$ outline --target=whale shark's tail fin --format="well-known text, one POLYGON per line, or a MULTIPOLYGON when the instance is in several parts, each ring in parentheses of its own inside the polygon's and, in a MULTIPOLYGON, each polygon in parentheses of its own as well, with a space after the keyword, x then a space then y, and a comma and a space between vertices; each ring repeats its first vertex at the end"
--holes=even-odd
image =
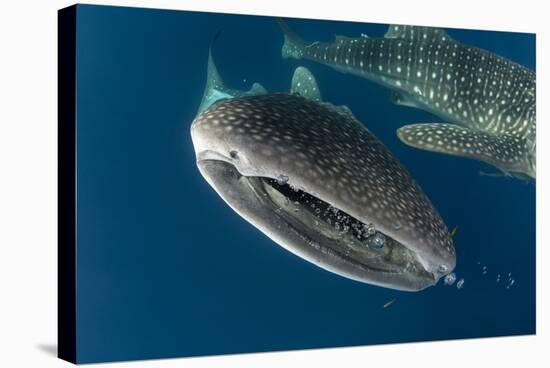
POLYGON ((210 43, 209 50, 208 61, 207 78, 207 82, 216 82, 223 86, 223 81, 218 71, 213 58, 212 53, 213 48, 215 44, 223 30, 221 27, 214 35, 210 43))
POLYGON ((304 40, 293 31, 283 19, 277 18, 277 22, 281 28, 284 34, 284 42, 282 48, 282 57, 286 59, 287 58, 293 58, 300 59, 303 55, 303 49, 306 44, 304 40))
POLYGON ((250 95, 261 95, 267 93, 266 89, 259 83, 253 83, 253 84, 249 91, 242 91, 229 88, 225 85, 221 76, 219 73, 213 58, 212 53, 213 48, 223 29, 219 29, 214 36, 210 44, 207 71, 207 78, 204 93, 198 110, 197 115, 201 113, 217 101, 224 99, 250 95))
POLYGON ((317 82, 315 78, 311 72, 307 68, 299 66, 294 72, 291 84, 291 93, 297 93, 304 97, 317 102, 322 102, 321 96, 317 82))
POLYGON ((218 99, 220 99, 216 97, 224 94, 226 89, 224 82, 219 73, 213 58, 212 53, 212 49, 223 29, 221 29, 216 32, 211 41, 209 49, 207 71, 207 76, 206 83, 203 95, 200 106, 197 114, 199 114, 208 108, 214 102, 218 99))
POLYGON ((507 134, 496 135, 451 124, 436 123, 428 124, 414 124, 403 126, 397 130, 397 135, 402 142, 413 147, 430 151, 475 159, 492 165, 504 172, 523 174, 535 179, 535 173, 529 162, 525 139, 507 134))

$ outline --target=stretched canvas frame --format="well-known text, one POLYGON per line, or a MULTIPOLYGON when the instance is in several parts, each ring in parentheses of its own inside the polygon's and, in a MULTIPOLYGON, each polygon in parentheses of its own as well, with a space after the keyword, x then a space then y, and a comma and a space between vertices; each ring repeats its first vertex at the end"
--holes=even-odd
MULTIPOLYGON (((377 344, 408 341, 430 341, 434 339, 465 338, 465 337, 488 337, 488 336, 535 334, 534 229, 535 192, 533 177, 537 169, 530 163, 515 171, 501 165, 494 165, 505 173, 492 171, 486 176, 487 166, 478 166, 465 158, 445 157, 434 153, 425 152, 419 153, 413 149, 399 146, 394 129, 390 131, 379 128, 381 120, 379 116, 368 126, 365 111, 358 110, 359 103, 352 101, 349 108, 347 100, 338 100, 338 94, 348 98, 351 96, 344 91, 330 89, 344 86, 346 90, 357 89, 356 95, 363 93, 361 89, 373 88, 371 82, 362 80, 349 74, 343 75, 337 71, 324 70, 310 61, 282 60, 281 58, 258 62, 259 65, 270 62, 277 65, 292 65, 293 69, 285 69, 288 83, 294 70, 298 70, 309 78, 309 73, 319 80, 320 95, 310 95, 311 90, 301 88, 303 85, 291 84, 290 88, 293 97, 288 103, 295 103, 295 94, 301 98, 310 99, 304 106, 322 106, 330 110, 322 110, 330 116, 345 120, 355 116, 400 160, 407 164, 413 178, 418 181, 444 219, 448 219, 451 215, 463 220, 469 216, 455 214, 460 211, 460 204, 465 203, 478 209, 486 206, 478 204, 484 199, 476 197, 474 184, 462 184, 469 194, 458 194, 453 191, 434 194, 434 188, 447 181, 436 173, 427 174, 428 170, 415 167, 413 160, 420 156, 425 167, 433 162, 435 167, 444 168, 441 163, 448 163, 448 176, 474 178, 472 173, 476 169, 484 172, 480 175, 484 180, 494 180, 490 185, 484 182, 484 193, 489 193, 487 188, 495 188, 496 196, 502 198, 498 205, 505 207, 516 225, 511 242, 526 239, 527 247, 513 262, 509 254, 513 253, 513 246, 508 243, 502 251, 502 258, 496 261, 488 258, 491 250, 495 250, 501 238, 497 235, 502 229, 489 228, 487 232, 493 235, 484 237, 483 234, 468 235, 469 221, 466 225, 447 222, 447 232, 445 239, 453 239, 457 248, 457 254, 466 254, 461 263, 459 256, 456 264, 456 278, 450 277, 454 267, 454 251, 449 251, 451 255, 435 257, 444 267, 438 277, 442 279, 434 287, 425 284, 381 280, 378 278, 360 276, 345 267, 336 266, 329 261, 320 264, 320 268, 274 246, 289 244, 287 249, 314 264, 315 258, 297 250, 293 242, 286 240, 260 221, 255 221, 255 213, 237 209, 238 207, 216 182, 214 176, 203 167, 196 168, 195 153, 199 154, 203 144, 203 136, 198 133, 189 134, 192 122, 198 110, 213 114, 221 107, 231 108, 233 98, 256 98, 263 104, 262 96, 271 92, 277 81, 267 78, 272 84, 250 85, 249 77, 231 74, 231 66, 236 64, 230 59, 218 64, 220 79, 228 84, 222 88, 218 84, 212 101, 208 101, 208 83, 203 97, 204 83, 191 82, 193 87, 189 90, 178 90, 160 69, 149 70, 144 67, 167 60, 168 68, 173 68, 174 80, 183 81, 184 74, 170 62, 170 59, 163 59, 163 52, 171 57, 179 57, 178 61, 186 61, 186 55, 200 55, 201 64, 189 62, 189 66, 180 63, 182 69, 187 68, 193 71, 190 73, 203 81, 211 70, 207 68, 208 51, 211 44, 220 50, 219 54, 226 54, 231 44, 235 49, 234 56, 251 49, 237 43, 230 27, 240 22, 257 26, 258 34, 276 37, 264 44, 277 46, 262 48, 264 55, 275 56, 274 49, 283 45, 282 31, 275 36, 276 20, 268 19, 274 26, 273 29, 262 28, 268 17, 226 15, 184 12, 184 11, 161 11, 152 9, 98 7, 99 6, 77 5, 58 11, 58 109, 59 109, 59 130, 58 130, 59 233, 58 256, 58 330, 59 357, 75 363, 377 344), (100 219, 91 211, 99 209, 105 213, 120 214, 125 213, 131 217, 136 213, 143 215, 131 226, 139 225, 151 230, 167 229, 156 222, 150 216, 143 216, 146 207, 112 207, 113 199, 94 197, 84 189, 98 184, 80 174, 101 175, 112 171, 102 171, 104 167, 94 167, 77 154, 82 151, 84 158, 93 153, 94 144, 108 142, 106 152, 113 147, 109 145, 114 136, 122 146, 129 144, 127 151, 135 153, 128 134, 132 130, 124 130, 124 135, 112 127, 107 127, 94 119, 100 116, 123 114, 124 110, 108 111, 113 106, 97 104, 92 106, 99 113, 91 118, 81 111, 90 111, 90 101, 95 103, 100 100, 85 100, 93 95, 94 87, 89 86, 88 70, 98 71, 94 69, 94 63, 108 65, 112 62, 113 70, 123 71, 118 62, 124 56, 123 52, 108 60, 108 54, 94 54, 91 58, 92 51, 117 51, 114 49, 102 49, 101 42, 91 43, 95 32, 108 25, 110 28, 114 24, 100 23, 106 20, 120 22, 128 18, 128 22, 119 28, 128 32, 114 35, 115 41, 129 45, 127 56, 140 50, 145 60, 134 59, 128 68, 146 72, 141 76, 145 81, 143 85, 130 83, 125 89, 115 75, 108 75, 101 82, 112 83, 112 88, 129 93, 136 92, 136 96, 131 97, 142 103, 114 99, 119 96, 110 95, 104 98, 136 109, 140 114, 134 114, 135 111, 126 111, 132 117, 139 115, 147 116, 154 111, 145 102, 151 102, 157 108, 161 102, 155 100, 155 93, 144 93, 140 88, 147 88, 146 82, 157 88, 159 79, 163 80, 167 88, 171 88, 182 99, 181 106, 186 106, 171 115, 182 120, 170 120, 178 128, 169 132, 170 134, 182 134, 183 144, 179 146, 167 141, 166 145, 171 143, 174 151, 184 155, 180 163, 185 168, 174 166, 169 169, 175 172, 182 169, 198 191, 177 194, 189 201, 199 198, 203 201, 194 208, 208 208, 209 216, 199 213, 200 218, 224 218, 216 224, 217 231, 229 231, 232 236, 242 235, 249 248, 253 249, 248 251, 236 246, 237 241, 230 242, 240 260, 235 267, 260 276, 250 276, 275 289, 274 296, 261 289, 262 284, 232 285, 229 281, 226 284, 223 279, 242 282, 245 278, 235 268, 227 267, 214 276, 220 278, 218 287, 214 281, 202 279, 204 272, 193 268, 188 263, 181 263, 190 268, 178 268, 176 263, 170 263, 163 269, 162 265, 157 269, 158 275, 152 275, 154 286, 146 284, 145 290, 152 295, 150 298, 139 295, 135 290, 128 291, 127 300, 136 300, 137 304, 119 302, 111 311, 109 304, 114 300, 101 300, 92 306, 79 300, 89 300, 101 296, 105 289, 94 289, 94 285, 121 285, 132 277, 144 282, 136 268, 124 269, 123 257, 119 255, 109 260, 108 253, 97 253, 89 247, 93 243, 100 249, 112 243, 94 243, 92 242, 83 248, 78 246, 87 239, 78 233, 79 225, 85 226, 88 232, 92 227, 99 232, 113 227, 102 228, 102 222, 93 223, 90 219, 100 219), (449 322, 445 333, 428 326, 424 330, 412 330, 410 335, 384 333, 381 326, 377 326, 380 336, 363 333, 358 326, 368 326, 372 318, 384 321, 390 330, 396 321, 410 328, 410 309, 415 303, 426 307, 427 300, 433 301, 435 323, 443 323, 445 313, 436 313, 440 306, 450 307, 443 300, 456 300, 456 292, 466 291, 469 286, 476 291, 461 299, 463 310, 470 318, 477 318, 474 306, 476 298, 483 298, 478 307, 480 319, 471 324, 460 323, 461 317, 454 314, 458 322, 449 322), (149 332, 160 332, 151 324, 161 310, 167 308, 172 321, 164 320, 167 333, 165 336, 157 336, 162 345, 146 345, 147 339, 136 337, 136 328, 128 323, 138 321, 129 319, 111 327, 116 329, 116 336, 108 332, 109 313, 121 317, 119 308, 127 308, 128 313, 140 317, 145 329, 142 330, 145 335, 149 332), (208 313, 213 313, 217 321, 228 321, 235 332, 238 320, 243 323, 244 334, 230 340, 227 336, 221 337, 213 332, 218 330, 212 326, 207 326, 204 335, 200 334, 198 324, 189 329, 188 334, 199 334, 197 346, 183 342, 183 335, 179 330, 195 319, 206 324, 208 313), (170 38, 168 31, 176 31, 178 34, 186 34, 176 28, 185 22, 180 21, 197 16, 197 34, 199 30, 209 34, 204 39, 200 49, 194 44, 186 50, 182 41, 181 49, 184 51, 171 53, 167 51, 180 47, 176 41, 168 45, 161 44, 164 36, 172 42, 176 38, 170 38), (255 305, 264 307, 269 304, 265 301, 273 296, 272 304, 284 309, 281 315, 262 316, 257 311, 239 312, 239 303, 233 294, 240 289, 257 291, 257 296, 251 294, 242 295, 242 310, 246 310, 256 298, 266 298, 255 305), (484 298, 482 292, 500 301, 509 300, 516 313, 516 321, 508 321, 509 325, 495 326, 504 317, 500 315, 488 320, 487 315, 493 306, 491 301, 484 298), (197 300, 209 300, 231 310, 227 314, 207 303, 197 304, 196 309, 189 308, 183 317, 169 307, 169 304, 163 305, 162 300, 169 300, 182 307, 188 306, 181 300, 172 295, 181 294, 184 300, 185 293, 197 293, 197 300), (304 278, 291 280, 283 271, 274 278, 280 278, 280 282, 261 273, 258 267, 250 267, 251 259, 264 266, 271 264, 267 259, 275 258, 282 263, 275 262, 293 275, 304 278), (348 313, 335 312, 332 314, 322 305, 310 315, 305 306, 318 305, 319 301, 329 302, 335 295, 348 301, 341 306, 348 313), (285 296, 296 304, 302 318, 292 322, 284 313, 290 314, 290 309, 280 302, 285 296), (470 242, 476 235, 485 240, 495 238, 495 243, 474 244, 479 250, 466 247, 458 237, 468 237, 470 242), (359 306, 346 303, 353 301, 363 303, 367 299, 375 299, 376 308, 369 305, 364 308, 372 313, 370 317, 358 313, 359 306), (319 321, 331 319, 340 321, 340 326, 350 326, 349 328, 335 327, 336 323, 329 323, 325 331, 312 323, 316 320, 312 317, 319 313, 319 321), (208 28, 201 22, 210 17, 228 17, 225 25, 224 22, 208 28), (163 289, 162 285, 176 285, 172 277, 180 278, 187 289, 163 289), (118 342, 119 350, 103 350, 101 340, 118 342), (153 308, 157 314, 147 315, 147 310, 132 312, 132 308, 140 308, 140 302, 146 302, 145 308, 153 308), (392 289, 420 289, 416 300, 411 294, 392 289), (147 56, 148 51, 138 48, 142 45, 161 45, 147 56), (303 323, 302 329, 292 330, 292 335, 282 327, 303 323), (152 35, 142 30, 155 26, 163 31, 152 35), (104 266, 113 262, 118 268, 118 275, 104 266), (91 278, 89 271, 98 268, 98 282, 91 278), (203 291, 205 286, 211 288, 211 292, 195 291, 193 284, 203 291), (280 286, 294 287, 285 295, 280 286), (279 330, 269 320, 274 318, 282 329, 279 330), (353 297, 353 293, 363 293, 369 297, 353 297), (524 304, 517 303, 517 296, 527 301, 524 304), (453 203, 447 207, 441 204, 444 197, 448 203, 453 203), (97 324, 97 330, 92 333, 89 326, 97 324), (144 224, 143 219, 150 218, 152 222, 144 224), (264 246, 273 243, 273 251, 264 246), (393 319, 388 318, 389 313, 394 312, 393 319), (260 253, 253 247, 260 245, 260 253), (434 183, 429 183, 427 178, 433 178, 434 183), (366 285, 348 278, 366 282, 366 285), (218 301, 213 295, 222 295, 218 301), (79 136, 78 127, 84 128, 79 136), (238 88, 232 88, 229 84, 236 84, 238 88), (311 70, 297 69, 305 66, 311 70), (95 204, 97 207, 92 209, 89 204, 95 204), (527 177, 527 185, 521 182, 527 177), (405 310, 398 309, 401 303, 405 310), (139 100, 145 96, 150 100, 139 100), (194 281, 186 284, 185 279, 194 281), (249 222, 243 221, 237 213, 249 222), (263 324, 270 327, 263 330, 263 324), (82 198, 85 208, 78 198, 82 198), (206 341, 213 340, 210 346, 206 341), (102 256, 96 259, 90 256, 102 256), (189 313, 195 309, 195 315, 189 313), (95 138, 91 133, 97 133, 95 138)), ((161 238, 172 246, 178 241, 194 251, 201 245, 217 251, 212 239, 201 242, 197 240, 208 234, 209 227, 183 226, 184 235, 174 232, 174 239, 161 238)), ((503 38, 515 45, 521 45, 520 51, 528 50, 530 54, 521 60, 529 60, 534 68, 534 35, 502 33, 503 38)), ((317 26, 314 20, 288 20, 287 37, 305 31, 307 35, 307 25, 317 26)), ((224 264, 220 261, 230 253, 226 252, 212 259, 204 258, 206 253, 193 253, 194 262, 204 262, 203 267, 208 267, 213 262, 218 268, 224 264)), ((186 208, 179 213, 173 207, 167 206, 171 210, 158 215, 170 224, 167 230, 176 231, 171 221, 177 222, 177 215, 186 216, 186 208)), ((145 268, 148 268, 146 255, 153 255, 158 246, 155 239, 143 244, 151 246, 137 249, 145 268)), ((144 123, 137 122, 135 127, 131 127, 140 133, 130 137, 146 143, 144 123)), ((411 103, 405 95, 389 95, 395 103, 411 107, 411 103)), ((293 48, 296 44, 290 43, 290 49, 283 49, 283 56, 291 59, 302 54, 293 48)), ((489 209, 484 218, 495 216, 495 222, 490 225, 501 224, 505 216, 497 217, 500 210, 489 209)), ((406 119, 405 114, 412 114, 414 118, 425 118, 428 115, 414 115, 422 113, 414 110, 399 110, 398 118, 406 119)), ((283 173, 272 177, 280 186, 295 179, 283 173)), ((183 254, 170 247, 160 247, 156 255, 163 252, 180 256, 183 254)), ((122 230, 109 235, 123 240, 127 234, 122 230)), ((126 164, 134 162, 117 151, 112 152, 119 159, 124 158, 126 164)), ((115 192, 128 183, 120 181, 112 183, 115 192)), ((420 321, 429 323, 426 313, 419 309, 420 321)), ((381 94, 383 89, 370 90, 369 99, 376 99, 371 94, 381 94)), ((119 242, 121 249, 132 250, 130 243, 119 242)), ((163 167, 161 171, 154 171, 157 175, 167 175, 171 171, 163 167)), ((183 183, 183 176, 167 176, 176 182, 183 183)), ((329 27, 323 28, 320 26, 318 33, 326 37, 329 27)), ((172 112, 176 105, 172 102, 166 104, 166 111, 172 112)), ((208 113, 194 121, 208 123, 208 113)), ((345 28, 346 24, 333 22, 334 29, 345 28)), ((120 130, 129 128, 123 123, 124 120, 112 120, 120 124, 120 130)), ((139 168, 129 172, 128 177, 135 179, 139 168)), ((279 104, 280 98, 266 100, 270 104, 279 104)), ((156 191, 151 198, 162 200, 163 197, 156 191)), ((492 32, 479 33, 481 41, 492 32)), ((403 131, 402 141, 407 144, 407 131, 403 131)), ((143 164, 150 169, 161 162, 143 164)), ((98 34, 98 40, 105 41, 105 34, 98 34)), ((290 92, 283 87, 276 87, 279 92, 290 92)), ((218 241, 226 239, 209 233, 218 241)), ((401 121, 402 126, 416 121, 401 121)), ((375 227, 380 234, 384 225, 375 227)), ((251 75, 260 75, 257 70, 251 71, 251 75)), ((94 233, 95 239, 106 239, 94 233)), ((144 229, 143 236, 151 235, 144 229)), ((106 47, 112 47, 117 44, 114 42, 106 47)), ((129 289, 139 286, 127 285, 129 289)), ((380 100, 373 105, 380 106, 380 100)), ((347 63, 345 57, 340 62, 347 63)), ((210 56, 217 54, 215 49, 210 56)), ((147 152, 147 148, 143 148, 142 152, 147 152)), ((257 58, 259 53, 252 53, 257 58)), ((142 165, 137 161, 132 164, 142 165)), ((400 170, 392 165, 393 170, 400 170)), ((151 208, 158 208, 150 203, 151 208)), ((368 110, 372 115, 374 110, 368 110)), ((165 157, 174 160, 172 156, 165 157)))

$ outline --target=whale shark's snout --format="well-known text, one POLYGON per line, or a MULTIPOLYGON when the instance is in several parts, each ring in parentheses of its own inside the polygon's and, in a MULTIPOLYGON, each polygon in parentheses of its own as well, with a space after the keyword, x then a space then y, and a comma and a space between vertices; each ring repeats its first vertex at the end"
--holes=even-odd
POLYGON ((192 124, 191 133, 200 172, 226 203, 249 222, 287 250, 327 270, 358 281, 401 290, 416 291, 435 284, 440 277, 452 271, 455 265, 455 252, 448 230, 438 213, 404 166, 347 110, 292 94, 268 94, 219 101, 200 114, 192 124))

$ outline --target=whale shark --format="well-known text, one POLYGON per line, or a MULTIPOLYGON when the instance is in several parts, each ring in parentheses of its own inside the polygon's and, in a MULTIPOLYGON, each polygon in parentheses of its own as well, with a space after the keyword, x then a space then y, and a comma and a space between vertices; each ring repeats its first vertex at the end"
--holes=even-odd
POLYGON ((307 42, 290 29, 285 20, 277 19, 284 33, 282 52, 283 58, 307 59, 330 66, 339 71, 362 77, 391 89, 393 93, 392 99, 395 104, 422 109, 442 118, 445 122, 406 125, 397 130, 397 135, 402 142, 410 146, 430 151, 471 158, 490 164, 507 174, 522 177, 536 178, 536 75, 534 71, 512 61, 488 51, 461 43, 452 38, 442 29, 429 27, 400 25, 390 25, 383 38, 337 36, 334 42, 307 42))
POLYGON ((290 93, 271 93, 220 99, 205 109, 191 124, 191 134, 200 173, 226 203, 243 218, 285 249, 326 270, 351 279, 396 290, 417 291, 436 284, 439 278, 453 271, 456 261, 455 250, 448 229, 435 208, 408 171, 374 135, 344 106, 335 106, 322 100, 316 80, 306 68, 298 67, 293 75, 290 93))

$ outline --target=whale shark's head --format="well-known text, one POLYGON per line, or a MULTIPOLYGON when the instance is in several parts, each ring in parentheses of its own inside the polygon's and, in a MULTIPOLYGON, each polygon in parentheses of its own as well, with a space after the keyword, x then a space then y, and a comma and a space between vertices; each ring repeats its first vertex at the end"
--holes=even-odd
POLYGON ((229 99, 217 102, 197 117, 190 128, 199 171, 226 203, 249 222, 286 249, 325 269, 355 280, 395 289, 415 291, 435 284, 440 277, 452 271, 455 265, 455 253, 448 230, 436 210, 405 168, 348 110, 311 100, 296 94, 270 94, 229 99))

